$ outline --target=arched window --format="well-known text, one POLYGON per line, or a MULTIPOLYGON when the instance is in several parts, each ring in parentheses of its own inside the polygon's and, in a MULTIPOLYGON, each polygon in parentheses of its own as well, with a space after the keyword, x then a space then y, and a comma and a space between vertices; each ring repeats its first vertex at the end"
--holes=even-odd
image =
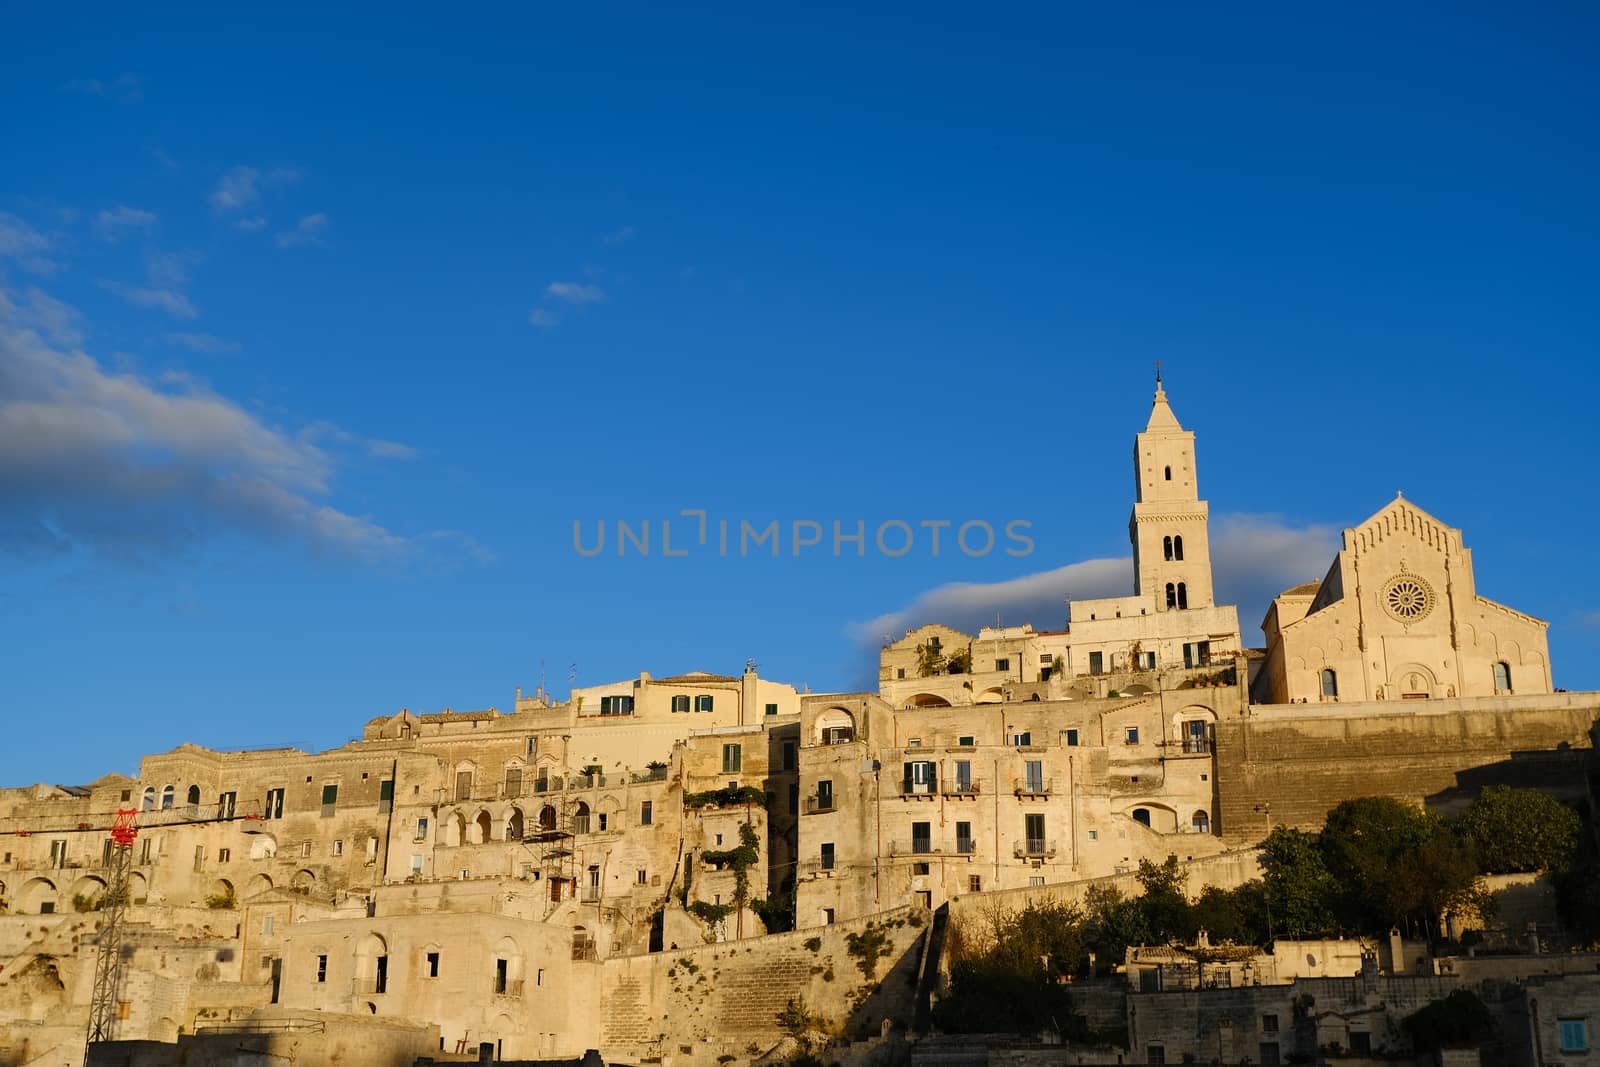
POLYGON ((1187 609, 1186 583, 1180 581, 1177 585, 1177 607, 1180 609, 1187 609))
POLYGON ((163 787, 161 798, 161 810, 169 810, 174 807, 175 797, 175 787, 172 785, 167 785, 163 787))
POLYGON ((1323 669, 1320 674, 1321 690, 1323 698, 1336 698, 1338 693, 1336 672, 1332 669, 1323 669))
POLYGON ((1177 606, 1177 601, 1176 586, 1170 582, 1165 585, 1165 599, 1166 607, 1173 608, 1177 606))
POLYGON ((1494 664, 1494 686, 1497 693, 1512 691, 1511 674, 1509 664, 1502 661, 1494 664))
POLYGON ((1199 809, 1192 814, 1191 824, 1193 831, 1197 833, 1208 834, 1210 830, 1209 817, 1207 812, 1203 809, 1199 809))
POLYGON ((1171 561, 1174 559, 1174 539, 1171 535, 1165 537, 1163 542, 1164 556, 1164 560, 1171 561))
POLYGON ((1177 561, 1182 561, 1184 557, 1183 554, 1183 543, 1181 535, 1172 537, 1173 551, 1171 558, 1177 561))
POLYGON ((143 793, 142 804, 142 810, 147 811, 155 810, 156 804, 156 792, 154 786, 146 787, 143 793))
POLYGON ((191 785, 188 790, 187 795, 187 804, 191 806, 198 806, 201 798, 201 791, 199 785, 191 785))
POLYGON ((1151 826, 1151 815, 1148 809, 1142 808, 1135 808, 1132 813, 1134 820, 1147 827, 1151 826))
POLYGON ((1172 469, 1170 466, 1166 466, 1164 472, 1165 480, 1169 481, 1172 480, 1172 469))

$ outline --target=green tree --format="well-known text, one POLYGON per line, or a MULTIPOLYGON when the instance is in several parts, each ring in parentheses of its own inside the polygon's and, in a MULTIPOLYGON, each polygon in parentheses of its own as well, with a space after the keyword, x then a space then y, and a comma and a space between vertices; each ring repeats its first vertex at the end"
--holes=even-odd
POLYGON ((1334 933, 1339 928, 1334 909, 1339 893, 1339 885, 1328 870, 1317 835, 1281 826, 1275 828, 1261 846, 1261 865, 1263 869, 1263 912, 1272 933, 1283 932, 1292 937, 1311 937, 1334 933))
POLYGON ((920 677, 928 677, 940 674, 944 669, 946 661, 938 645, 931 642, 917 646, 917 668, 920 677))
POLYGON ((1071 1014, 1071 1000, 1066 979, 1083 972, 1088 964, 1083 912, 1067 902, 1032 902, 1015 913, 996 907, 984 917, 988 929, 975 935, 982 948, 975 952, 965 948, 972 936, 956 937, 953 946, 949 994, 935 1006, 935 1022, 946 1032, 1002 1032, 1036 1034, 1049 1029, 1076 1036, 1083 1032, 1082 1021, 1071 1014))
POLYGON ((1581 825, 1579 816, 1547 793, 1533 789, 1519 789, 1506 786, 1486 787, 1456 822, 1457 830, 1470 845, 1482 870, 1496 874, 1561 869, 1569 863, 1577 843, 1581 825))
POLYGON ((1225 890, 1215 886, 1206 886, 1191 908, 1192 920, 1196 930, 1204 929, 1213 943, 1229 942, 1241 945, 1266 945, 1269 940, 1269 927, 1267 922, 1266 891, 1264 882, 1256 879, 1230 890, 1225 890))
POLYGON ((1429 932, 1436 930, 1443 914, 1476 898, 1478 869, 1467 846, 1440 817, 1414 806, 1388 797, 1367 797, 1346 801, 1332 809, 1318 840, 1327 869, 1341 889, 1335 911, 1345 924, 1368 933, 1380 933, 1391 927, 1410 927, 1420 923, 1429 932))
POLYGON ((1457 989, 1441 1000, 1432 1002, 1406 1018, 1403 1025, 1410 1036, 1415 1052, 1430 1052, 1449 1047, 1479 1047, 1494 1040, 1496 1033, 1492 1015, 1480 998, 1470 990, 1457 989))
POLYGON ((1184 891, 1184 875, 1175 855, 1170 855, 1159 866, 1148 860, 1140 860, 1137 877, 1143 891, 1138 901, 1147 937, 1155 942, 1186 941, 1192 938, 1196 931, 1192 909, 1184 891))

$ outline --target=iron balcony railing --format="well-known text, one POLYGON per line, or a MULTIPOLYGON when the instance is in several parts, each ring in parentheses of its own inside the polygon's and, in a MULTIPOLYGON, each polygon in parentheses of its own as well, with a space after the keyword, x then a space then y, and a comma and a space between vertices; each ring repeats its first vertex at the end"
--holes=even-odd
POLYGON ((894 840, 889 843, 888 849, 890 856, 917 855, 932 855, 944 852, 943 845, 937 844, 928 838, 913 838, 908 840, 904 839, 894 840))
POLYGON ((947 779, 942 783, 941 792, 948 796, 959 796, 980 795, 986 792, 986 780, 968 777, 964 778, 958 775, 947 779))
POLYGON ((1048 778, 1028 776, 1014 780, 1014 793, 1018 795, 1050 795, 1053 791, 1053 780, 1048 778))
POLYGON ((805 798, 804 810, 806 814, 813 814, 836 811, 836 802, 831 795, 825 797, 813 795, 805 798))
POLYGON ((1056 853, 1056 843, 1053 839, 1045 838, 1026 838, 1014 842, 1014 855, 1018 858, 1026 858, 1053 857, 1056 853))

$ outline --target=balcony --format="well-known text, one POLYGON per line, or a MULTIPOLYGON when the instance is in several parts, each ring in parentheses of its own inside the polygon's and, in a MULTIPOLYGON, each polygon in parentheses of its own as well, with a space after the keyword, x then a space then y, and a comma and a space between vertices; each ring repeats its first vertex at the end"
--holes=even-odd
POLYGON ((804 814, 818 814, 836 811, 836 804, 834 798, 830 796, 809 796, 805 798, 804 814))
POLYGON ((585 886, 581 888, 580 897, 580 902, 585 903, 599 903, 602 898, 602 889, 598 886, 585 886))
POLYGON ((1211 741, 1207 738, 1190 737, 1179 741, 1169 742, 1168 746, 1177 754, 1199 756, 1209 756, 1212 750, 1211 741))
POLYGON ((922 855, 929 856, 944 853, 943 847, 934 843, 931 839, 921 838, 913 838, 908 840, 904 839, 891 841, 888 846, 889 856, 922 855))
POLYGON ((1056 856, 1056 843, 1053 839, 1043 838, 1028 838, 1014 842, 1014 857, 1019 858, 1049 858, 1056 856))
POLYGON ((956 852, 961 855, 974 855, 978 850, 975 839, 958 837, 956 841, 956 852))
POLYGON ((1014 793, 1018 796, 1047 796, 1053 793, 1053 779, 1029 776, 1014 780, 1014 793))
POLYGON ((963 778, 958 776, 953 779, 945 781, 942 786, 941 791, 945 796, 974 796, 983 795, 986 791, 986 781, 981 779, 963 778))
POLYGON ((665 781, 668 774, 668 767, 662 764, 661 766, 651 767, 642 772, 632 772, 631 781, 636 784, 658 781, 665 781))
POLYGON ((385 976, 370 976, 353 979, 353 994, 363 996, 384 994, 387 990, 387 981, 385 976))
POLYGON ((522 998, 524 994, 524 980, 501 980, 497 978, 494 991, 494 995, 512 998, 522 998))
POLYGON ((932 797, 938 793, 937 782, 906 782, 902 780, 897 785, 899 795, 903 797, 932 797))
POLYGON ((800 862, 798 870, 801 878, 813 878, 823 875, 832 876, 833 872, 838 869, 836 863, 817 859, 800 862))

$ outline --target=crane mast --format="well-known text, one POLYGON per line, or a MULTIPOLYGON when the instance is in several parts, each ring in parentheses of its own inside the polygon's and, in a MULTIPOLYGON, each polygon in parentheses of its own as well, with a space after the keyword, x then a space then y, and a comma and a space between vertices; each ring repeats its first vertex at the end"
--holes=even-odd
POLYGON ((103 918, 98 941, 98 949, 84 1059, 87 1067, 95 1043, 112 1041, 117 1020, 118 996, 124 972, 123 946, 123 919, 128 902, 128 890, 133 844, 137 837, 137 809, 120 809, 116 814, 111 831, 113 845, 109 885, 100 908, 103 918))

